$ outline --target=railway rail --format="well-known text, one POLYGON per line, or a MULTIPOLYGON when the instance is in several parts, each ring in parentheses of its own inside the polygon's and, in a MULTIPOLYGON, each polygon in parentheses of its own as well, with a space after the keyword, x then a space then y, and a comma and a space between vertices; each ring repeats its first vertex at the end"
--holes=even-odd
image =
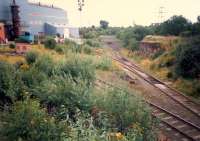
POLYGON ((177 141, 185 141, 189 140, 196 141, 200 141, 200 105, 191 99, 180 92, 172 88, 160 80, 145 72, 139 67, 127 59, 123 57, 118 53, 120 49, 120 45, 115 43, 116 42, 112 39, 108 39, 108 41, 107 40, 103 40, 108 46, 113 49, 113 53, 110 57, 115 61, 119 63, 123 68, 136 75, 141 79, 143 80, 156 89, 160 91, 160 95, 161 94, 167 98, 172 102, 178 106, 179 113, 172 110, 167 106, 163 106, 165 107, 164 109, 162 105, 157 105, 151 101, 145 101, 152 107, 153 111, 153 113, 152 111, 153 116, 158 117, 165 126, 170 128, 175 132, 177 132, 173 134, 180 134, 186 138, 178 138, 177 141), (191 116, 183 116, 185 115, 180 112, 185 112, 191 116), (107 41, 111 42, 110 44, 106 43, 107 41))
POLYGON ((158 89, 164 94, 171 98, 172 99, 176 102, 180 104, 180 105, 188 110, 194 114, 198 117, 200 118, 200 105, 193 101, 188 97, 184 95, 176 90, 170 87, 156 78, 150 75, 143 71, 137 66, 134 64, 130 62, 126 59, 122 57, 120 58, 112 58, 116 61, 122 64, 124 68, 135 74, 147 82, 151 85, 158 89))
MULTIPOLYGON (((157 118, 161 120, 161 122, 173 130, 177 133, 181 134, 184 137, 180 138, 180 141, 200 141, 200 127, 196 125, 195 124, 188 121, 178 115, 175 114, 153 103, 149 101, 146 101, 147 105, 148 103, 152 109, 152 116, 157 118)), ((97 79, 98 82, 108 86, 109 87, 116 88, 118 89, 123 90, 122 88, 114 86, 114 85, 100 79, 97 79)))

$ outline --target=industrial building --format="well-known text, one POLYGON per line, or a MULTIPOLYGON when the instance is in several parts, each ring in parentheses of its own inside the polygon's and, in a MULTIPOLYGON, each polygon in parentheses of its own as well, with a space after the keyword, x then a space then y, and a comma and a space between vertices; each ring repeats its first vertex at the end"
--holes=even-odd
POLYGON ((32 3, 27 0, 0 0, 0 41, 2 41, 6 39, 6 38, 10 40, 17 37, 25 32, 27 33, 27 32, 33 35, 56 35, 58 34, 66 38, 70 37, 73 38, 78 38, 79 34, 78 29, 76 28, 69 27, 69 25, 68 16, 66 11, 53 5, 46 5, 39 3, 41 2, 36 3, 32 3))

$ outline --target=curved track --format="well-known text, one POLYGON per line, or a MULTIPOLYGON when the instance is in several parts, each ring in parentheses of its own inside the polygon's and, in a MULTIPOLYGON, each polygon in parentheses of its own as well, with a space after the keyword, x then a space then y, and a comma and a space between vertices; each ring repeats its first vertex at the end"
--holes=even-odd
MULTIPOLYGON (((153 113, 152 111, 152 116, 160 119, 163 124, 164 124, 173 130, 174 130, 174 132, 178 133, 185 137, 185 138, 182 139, 185 140, 187 139, 189 141, 189 140, 194 141, 200 141, 200 127, 196 125, 195 124, 185 120, 185 119, 161 107, 149 101, 145 101, 152 107, 153 113)), ((108 83, 107 82, 100 79, 97 79, 98 82, 108 86, 111 87, 117 88, 118 89, 122 89, 118 87, 117 87, 112 84, 108 83)), ((180 140, 182 140, 181 138, 180 140)))
MULTIPOLYGON (((171 109, 167 106, 163 106, 165 107, 164 109, 160 102, 159 105, 157 105, 151 101, 145 101, 152 107, 153 111, 153 116, 158 117, 162 122, 163 123, 169 127, 175 132, 180 134, 187 138, 188 141, 189 140, 196 141, 200 141, 200 105, 192 100, 191 99, 180 92, 170 87, 164 83, 160 80, 145 72, 139 67, 138 66, 127 59, 118 54, 121 45, 116 42, 115 43, 114 37, 110 38, 106 38, 102 40, 106 43, 105 44, 113 49, 114 53, 110 56, 113 60, 118 62, 122 67, 131 73, 138 76, 138 77, 152 86, 156 89, 167 99, 177 105, 176 110, 179 110, 179 113, 173 112, 175 111, 171 109), (180 114, 183 112, 188 113, 186 114, 180 114)), ((187 139, 182 138, 178 139, 178 141, 185 141, 187 139)))
POLYGON ((121 58, 117 57, 118 58, 112 58, 116 61, 122 64, 124 68, 137 75, 144 80, 153 86, 161 91, 176 102, 178 103, 188 110, 193 113, 200 118, 200 105, 191 100, 190 98, 175 90, 170 87, 156 78, 148 74, 143 71, 137 66, 134 64, 130 62, 126 59, 122 57, 121 58))

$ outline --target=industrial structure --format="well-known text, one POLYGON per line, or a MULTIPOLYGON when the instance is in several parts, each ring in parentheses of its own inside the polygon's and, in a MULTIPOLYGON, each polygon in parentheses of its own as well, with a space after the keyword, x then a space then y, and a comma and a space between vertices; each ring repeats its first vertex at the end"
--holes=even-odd
POLYGON ((21 35, 25 33, 28 33, 32 35, 58 35, 58 34, 62 37, 67 38, 71 37, 72 38, 78 38, 79 34, 79 32, 77 28, 75 28, 69 27, 68 16, 66 11, 60 8, 58 8, 53 5, 45 5, 40 3, 34 3, 30 2, 27 0, 0 0, 0 42, 5 41, 5 39, 12 40, 13 40, 21 35))

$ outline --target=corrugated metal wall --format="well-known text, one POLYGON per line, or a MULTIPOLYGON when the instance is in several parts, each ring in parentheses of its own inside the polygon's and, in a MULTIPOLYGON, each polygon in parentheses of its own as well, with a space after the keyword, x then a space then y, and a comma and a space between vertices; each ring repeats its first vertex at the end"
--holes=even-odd
POLYGON ((0 0, 0 21, 6 21, 11 23, 11 17, 12 19, 11 15, 11 13, 10 10, 11 12, 10 5, 11 1, 9 0, 0 0))
POLYGON ((40 32, 45 32, 45 23, 53 25, 63 26, 68 24, 67 12, 61 9, 46 7, 41 6, 27 3, 27 0, 16 0, 17 4, 20 5, 20 11, 21 22, 24 28, 24 30, 27 30, 33 34, 37 34, 40 32))
MULTIPOLYGON (((61 9, 56 8, 46 7, 28 3, 28 0, 16 0, 17 5, 21 6, 20 7, 20 14, 22 30, 24 31, 28 31, 33 34, 37 34, 40 32, 44 32, 45 34, 45 25, 46 23, 52 25, 56 27, 58 27, 58 32, 61 31, 60 28, 67 27, 68 25, 68 17, 67 12, 61 9)), ((11 21, 10 5, 12 1, 13 0, 0 0, 0 21, 2 20, 7 21, 11 21)), ((63 31, 62 33, 59 34, 63 34, 63 31)))

